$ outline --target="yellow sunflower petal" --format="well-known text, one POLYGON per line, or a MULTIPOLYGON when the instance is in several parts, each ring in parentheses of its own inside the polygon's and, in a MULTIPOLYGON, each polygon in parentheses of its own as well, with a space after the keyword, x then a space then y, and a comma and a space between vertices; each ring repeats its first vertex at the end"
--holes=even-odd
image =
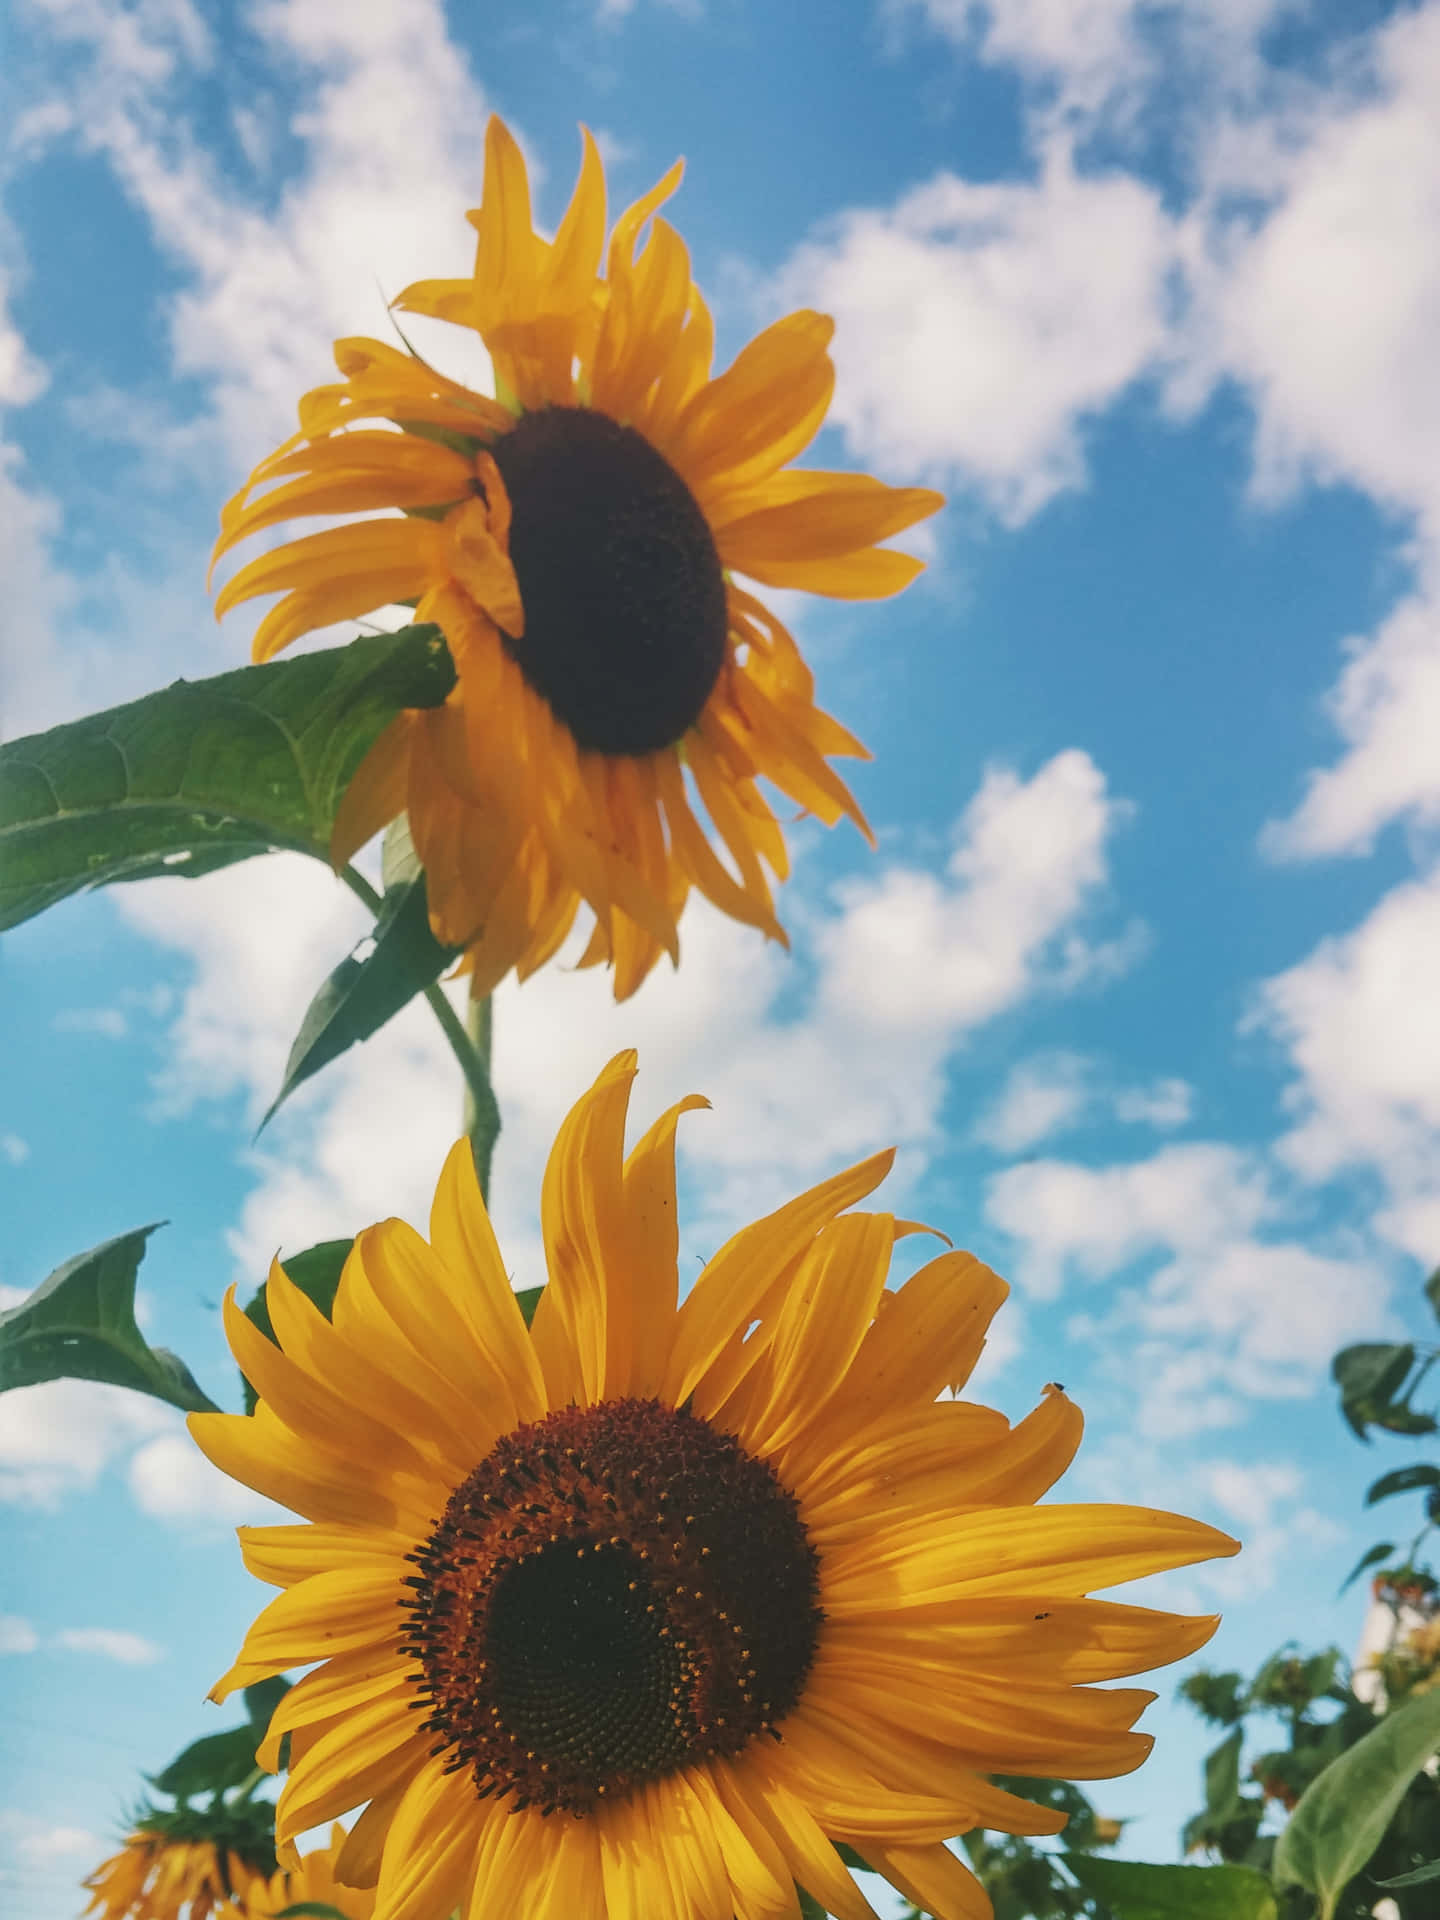
POLYGON ((886 1298, 856 1357, 847 1384, 857 1417, 908 1401, 928 1404, 945 1387, 958 1392, 978 1359, 990 1321, 1009 1294, 1009 1285, 971 1254, 959 1250, 937 1256, 886 1298))
POLYGON ((924 1523, 877 1531, 870 1541, 845 1547, 831 1556, 828 1607, 837 1612, 871 1605, 884 1594, 889 1604, 930 1604, 951 1598, 1025 1589, 1037 1593, 1075 1596, 1157 1572, 1239 1552, 1239 1543, 1214 1528, 1182 1516, 1137 1507, 1075 1504, 1036 1508, 984 1509, 955 1516, 940 1538, 924 1523))
POLYGON ((331 834, 330 859, 337 871, 346 865, 361 847, 405 810, 416 715, 402 711, 383 729, 351 778, 340 800, 331 834))
POLYGON ((631 1152, 624 1165, 622 1197, 627 1229, 627 1261, 632 1303, 630 1350, 621 1350, 618 1325, 607 1348, 607 1387, 612 1394, 624 1390, 646 1399, 659 1394, 668 1364, 678 1296, 678 1225, 676 1200, 675 1137, 681 1114, 710 1107, 704 1096, 688 1095, 665 1112, 631 1152))
POLYGON ((889 548, 872 548, 849 554, 804 561, 766 561, 749 568, 752 577, 774 587, 805 591, 844 600, 868 600, 890 597, 902 591, 924 569, 924 561, 889 548))
POLYGON ((605 1396, 607 1354, 612 1336, 621 1352, 633 1333, 633 1307, 626 1274, 623 1193, 624 1126, 638 1059, 632 1049, 616 1056, 563 1123, 546 1166, 540 1210, 549 1279, 532 1323, 532 1336, 544 1371, 551 1404, 591 1404, 605 1396))
POLYGON ((393 1490, 358 1478, 347 1464, 315 1448, 305 1448, 262 1405, 252 1417, 217 1414, 193 1414, 186 1417, 189 1431, 204 1455, 225 1474, 314 1521, 393 1527, 398 1509, 393 1490))
POLYGON ((446 1158, 430 1214, 431 1246, 457 1282, 454 1301, 469 1320, 474 1336, 502 1377, 518 1421, 535 1421, 546 1408, 544 1381, 534 1347, 502 1259, 480 1188, 468 1138, 457 1141, 446 1158))
POLYGON ((870 1842, 865 1858, 911 1902, 939 1920, 992 1920, 992 1904, 982 1885, 958 1856, 943 1844, 922 1847, 880 1846, 870 1842))
POLYGON ((929 489, 891 487, 867 475, 805 472, 776 476, 766 488, 767 505, 718 524, 718 545, 725 565, 759 578, 759 569, 767 564, 807 561, 847 555, 871 547, 940 510, 945 497, 929 489))
POLYGON ((763 1373, 765 1401, 753 1406, 744 1430, 751 1444, 766 1453, 780 1448, 821 1411, 845 1375, 871 1321, 884 1287, 896 1233, 894 1217, 887 1214, 847 1215, 824 1226, 808 1250, 777 1314, 763 1373))
POLYGON ((446 1773, 439 1759, 429 1758, 409 1782, 391 1818, 378 1882, 377 1901, 387 1920, 428 1920, 457 1908, 470 1888, 484 1815, 470 1778, 446 1773))
POLYGON ((708 1368, 734 1335, 745 1332, 756 1306, 777 1273, 802 1251, 822 1226, 877 1187, 893 1165, 893 1150, 876 1155, 808 1190, 805 1194, 731 1237, 707 1265, 679 1311, 664 1397, 676 1405, 689 1398, 708 1368))

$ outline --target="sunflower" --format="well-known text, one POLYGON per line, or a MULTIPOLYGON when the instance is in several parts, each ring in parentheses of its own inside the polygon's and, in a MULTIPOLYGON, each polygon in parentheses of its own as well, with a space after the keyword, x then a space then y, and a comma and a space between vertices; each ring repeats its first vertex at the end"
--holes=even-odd
POLYGON ((274 1867, 273 1853, 267 1858, 254 1849, 238 1851, 199 1833, 206 1817, 187 1808, 171 1813, 141 1814, 120 1852, 108 1859, 81 1883, 91 1898, 84 1913, 110 1920, 210 1920, 211 1915, 230 1916, 232 1893, 246 1887, 261 1867, 268 1872, 274 1867))
POLYGON ((331 1907, 345 1916, 345 1920, 371 1920, 375 1897, 372 1890, 340 1885, 335 1878, 335 1863, 346 1838, 345 1830, 337 1823, 332 1829, 329 1846, 304 1853, 294 1869, 279 1868, 272 1877, 255 1876, 237 1899, 238 1920, 271 1920, 289 1907, 306 1903, 331 1907))
POLYGON ((632 993, 663 951, 678 958, 677 923, 692 886, 726 913, 783 941, 765 868, 783 880, 788 864, 780 824, 755 783, 762 777, 827 825, 845 814, 870 831, 829 758, 865 750, 813 701, 813 678, 785 625, 735 577, 852 600, 890 596, 913 579, 920 561, 878 544, 939 508, 942 496, 861 476, 789 467, 821 428, 834 386, 830 318, 804 310, 773 324, 712 378, 713 326, 680 237, 656 212, 680 182, 680 165, 618 219, 607 245, 604 170, 588 131, 578 185, 553 242, 534 232, 525 162, 502 122, 490 121, 474 276, 413 284, 394 304, 477 332, 492 357, 497 397, 478 395, 403 351, 366 338, 336 343, 341 383, 311 391, 300 404, 300 432, 260 464, 223 512, 217 558, 249 535, 302 515, 403 511, 310 534, 248 562, 221 591, 216 612, 279 590, 254 639, 260 661, 308 631, 402 601, 442 628, 459 677, 442 708, 402 713, 380 737, 348 789, 331 847, 338 865, 404 808, 426 872, 434 933, 466 954, 477 995, 515 968, 523 979, 557 951, 584 901, 595 921, 582 964, 612 963, 617 999, 632 993))
POLYGON ((1197 1521, 1129 1506, 1035 1506, 1075 1453, 1081 1416, 1057 1386, 1015 1428, 986 1407, 938 1395, 966 1380, 1006 1286, 968 1253, 942 1252, 893 1293, 885 1289, 892 1243, 913 1223, 847 1209, 878 1186, 894 1156, 883 1153, 831 1178, 728 1240, 678 1306, 674 1139, 684 1099, 623 1156, 634 1054, 619 1055, 563 1123, 542 1183, 548 1281, 528 1332, 496 1245, 464 1141, 446 1160, 425 1239, 396 1219, 359 1235, 327 1321, 276 1264, 266 1290, 278 1346, 226 1301, 228 1338, 260 1398, 255 1416, 192 1415, 191 1432, 216 1465, 307 1517, 306 1524, 240 1530, 248 1569, 285 1590, 259 1616, 215 1697, 290 1667, 322 1662, 280 1701, 258 1758, 272 1767, 288 1732, 291 1766, 276 1817, 281 1861, 305 1829, 368 1802, 337 1858, 339 1880, 377 1887, 374 1920, 523 1913, 531 1920, 772 1920, 797 1914, 797 1883, 843 1920, 870 1913, 831 1842, 849 1843, 906 1896, 945 1920, 988 1914, 984 1893, 943 1841, 971 1827, 1053 1833, 1064 1819, 997 1788, 985 1773, 1102 1778, 1138 1767, 1152 1743, 1130 1727, 1153 1693, 1089 1685, 1172 1662, 1202 1645, 1217 1623, 1086 1598, 1092 1588, 1235 1551, 1237 1543, 1197 1521))

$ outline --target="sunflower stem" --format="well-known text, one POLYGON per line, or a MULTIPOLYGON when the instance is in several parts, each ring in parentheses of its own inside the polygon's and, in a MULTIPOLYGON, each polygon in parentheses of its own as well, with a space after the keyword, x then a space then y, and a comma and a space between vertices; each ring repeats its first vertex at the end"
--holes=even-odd
MULTIPOLYGON (((488 1205, 491 1160, 501 1124, 498 1105, 490 1080, 492 1018, 490 998, 470 999, 467 1020, 462 1021, 438 982, 423 989, 423 995, 435 1016, 460 1067, 465 1083, 463 1130, 470 1136, 479 1184, 488 1205)), ((351 864, 339 870, 339 877, 377 918, 383 905, 382 897, 351 864)))
POLYGON ((468 1001, 465 1034, 469 1047, 481 1070, 480 1076, 467 1074, 464 1108, 464 1128, 470 1139, 481 1191, 488 1206, 492 1157, 501 1126, 500 1113, 491 1078, 493 1019, 493 1003, 490 995, 468 1001))

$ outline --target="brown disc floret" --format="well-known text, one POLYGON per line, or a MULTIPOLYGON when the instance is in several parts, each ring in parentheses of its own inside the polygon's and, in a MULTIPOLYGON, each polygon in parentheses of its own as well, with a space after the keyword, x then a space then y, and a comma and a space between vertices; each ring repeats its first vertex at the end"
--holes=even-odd
POLYGON ((514 1793, 516 1805, 578 1813, 702 1758, 733 1756, 794 1708, 809 1673, 819 1634, 818 1563, 792 1497, 769 1466, 700 1418, 653 1400, 625 1399, 553 1413, 508 1435, 454 1492, 434 1533, 416 1553, 403 1643, 422 1668, 425 1723, 453 1770, 470 1769, 480 1796, 514 1793))

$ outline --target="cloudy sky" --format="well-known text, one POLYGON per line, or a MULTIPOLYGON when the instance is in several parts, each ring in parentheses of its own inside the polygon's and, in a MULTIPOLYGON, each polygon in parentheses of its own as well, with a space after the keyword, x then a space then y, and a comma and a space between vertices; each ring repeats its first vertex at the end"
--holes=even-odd
MULTIPOLYGON (((829 706, 875 750, 856 783, 880 840, 802 830, 785 909, 794 955, 692 908, 682 962, 616 1011, 600 978, 557 968, 497 1000, 498 1222, 520 1285, 536 1281, 538 1169, 558 1117, 617 1046, 641 1047, 641 1114, 696 1088, 715 1105, 684 1123, 684 1259, 696 1264, 735 1222, 882 1143, 902 1149, 888 1199, 972 1245, 1015 1283, 983 1367, 983 1391, 1016 1417, 1058 1376, 1091 1416, 1073 1492, 1179 1506, 1241 1533, 1243 1559, 1169 1583, 1170 1599, 1228 1611, 1213 1658, 1251 1664, 1282 1638, 1354 1644, 1363 1602, 1334 1590, 1377 1529, 1358 1499, 1382 1463, 1342 1433, 1324 1375, 1338 1344, 1424 1326, 1417 1283, 1440 1256, 1440 502, 1440 0, 827 0, 536 0, 522 9, 409 0, 16 0, 0 85, 0 537, 3 730, 12 737, 246 657, 245 619, 214 625, 203 579, 220 503, 326 373, 333 336, 386 330, 385 300, 413 278, 467 271, 487 112, 502 111, 530 155, 542 220, 559 217, 590 124, 621 206, 686 155, 676 215, 719 320, 722 358, 798 303, 836 315, 839 394, 817 460, 947 489, 924 580, 894 606, 788 605, 829 706)), ((216 1398, 236 1401, 214 1309, 230 1279, 253 1288, 270 1256, 396 1212, 420 1219, 459 1110, 454 1070, 423 1007, 333 1068, 254 1142, 309 993, 363 931, 361 911, 321 867, 287 856, 72 902, 3 941, 0 1298, 9 1303, 78 1249, 159 1218, 141 1295, 149 1336, 183 1352, 216 1398)), ((257 1604, 227 1529, 258 1504, 214 1477, 155 1403, 67 1383, 0 1398, 0 1688, 18 1762, 0 1784, 0 1898, 16 1920, 62 1917, 140 1783, 192 1735, 228 1723, 201 1700, 257 1604)), ((1150 1768, 1097 1794, 1138 1853, 1171 1858, 1207 1736, 1162 1702, 1150 1768)))

